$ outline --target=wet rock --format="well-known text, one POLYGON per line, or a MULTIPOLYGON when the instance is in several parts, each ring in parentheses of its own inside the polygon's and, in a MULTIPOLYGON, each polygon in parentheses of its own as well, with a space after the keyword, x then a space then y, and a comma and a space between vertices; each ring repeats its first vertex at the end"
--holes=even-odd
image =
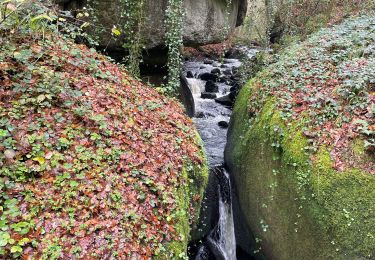
POLYGON ((232 59, 242 59, 246 56, 245 55, 240 49, 236 48, 232 48, 233 49, 230 49, 226 52, 225 57, 225 58, 232 59))
POLYGON ((218 92, 219 90, 218 86, 211 80, 208 80, 205 85, 205 91, 208 92, 218 92))
POLYGON ((213 60, 205 59, 203 63, 205 64, 209 64, 209 65, 213 64, 214 61, 213 60))
POLYGON ((226 83, 224 82, 226 81, 224 77, 220 77, 218 80, 218 82, 222 83, 226 83))
POLYGON ((225 75, 232 75, 232 70, 230 69, 226 69, 228 70, 224 70, 223 73, 225 75))
POLYGON ((190 71, 188 71, 186 77, 189 78, 194 78, 194 74, 190 71))
POLYGON ((203 66, 200 66, 199 70, 200 69, 205 69, 207 67, 203 66))
POLYGON ((181 72, 180 79, 180 88, 177 90, 179 91, 178 96, 179 100, 181 101, 184 106, 186 110, 186 112, 189 117, 193 117, 195 113, 195 104, 193 96, 191 91, 189 87, 189 84, 186 78, 186 76, 185 78, 181 72))
POLYGON ((230 92, 236 92, 240 89, 240 85, 236 82, 232 82, 234 83, 230 89, 230 92))
POLYGON ((233 92, 230 92, 229 94, 229 98, 232 100, 233 104, 235 100, 237 95, 237 91, 233 92))
POLYGON ((237 83, 234 81, 229 79, 225 81, 225 84, 231 86, 235 86, 237 83))
POLYGON ((220 121, 219 123, 218 121, 218 126, 220 126, 222 128, 228 128, 229 124, 228 122, 224 121, 220 121))
POLYGON ((199 75, 199 78, 206 81, 210 80, 216 82, 218 79, 219 78, 218 75, 206 72, 207 73, 203 73, 199 75))
POLYGON ((210 72, 213 74, 220 75, 221 73, 220 69, 219 68, 215 68, 210 72))
POLYGON ((214 93, 208 92, 202 92, 201 94, 201 98, 206 99, 214 99, 218 96, 214 93))
POLYGON ((220 97, 215 99, 215 103, 216 102, 223 105, 227 106, 231 106, 233 105, 233 101, 230 97, 230 94, 222 97, 220 97))
POLYGON ((204 118, 205 116, 204 112, 198 111, 200 112, 196 112, 195 117, 198 118, 204 118))

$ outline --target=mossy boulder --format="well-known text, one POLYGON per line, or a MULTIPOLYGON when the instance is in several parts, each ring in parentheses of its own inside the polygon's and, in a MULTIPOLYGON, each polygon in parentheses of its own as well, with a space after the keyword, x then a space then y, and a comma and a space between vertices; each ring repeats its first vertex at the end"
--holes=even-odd
POLYGON ((375 250, 375 171, 373 143, 374 105, 374 78, 375 16, 370 15, 348 20, 341 25, 322 30, 305 42, 287 49, 279 58, 278 62, 261 72, 244 86, 236 101, 228 135, 228 144, 226 148, 226 160, 231 173, 234 177, 240 204, 245 216, 248 226, 254 234, 259 244, 259 249, 269 259, 373 259, 375 250))
POLYGON ((2 29, 0 37, 0 258, 20 257, 38 259, 75 258, 108 258, 133 259, 148 258, 175 259, 186 256, 189 234, 199 215, 200 203, 208 177, 208 168, 200 139, 191 120, 185 115, 182 107, 177 101, 166 97, 129 76, 124 68, 85 46, 75 44, 59 35, 45 32, 29 34, 29 27, 22 31, 19 27, 12 32, 2 29))

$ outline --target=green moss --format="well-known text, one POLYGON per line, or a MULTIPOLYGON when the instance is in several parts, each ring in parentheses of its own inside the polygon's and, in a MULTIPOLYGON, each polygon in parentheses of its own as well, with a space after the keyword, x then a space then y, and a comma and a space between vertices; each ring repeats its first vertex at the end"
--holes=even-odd
POLYGON ((253 104, 249 103, 249 97, 255 89, 256 80, 252 80, 242 90, 236 102, 229 135, 229 144, 226 153, 229 166, 234 174, 237 188, 240 192, 240 204, 245 213, 247 221, 252 230, 261 241, 261 245, 267 256, 282 259, 351 259, 361 257, 370 260, 375 250, 375 242, 374 238, 375 222, 374 189, 375 181, 374 177, 362 171, 355 169, 350 169, 343 173, 338 173, 333 169, 330 153, 328 147, 322 147, 318 150, 315 161, 310 161, 310 156, 306 149, 309 145, 308 140, 302 133, 303 118, 298 121, 289 121, 287 125, 281 118, 280 113, 276 108, 276 99, 270 98, 266 101, 264 107, 256 118, 252 118, 248 111, 253 104))
POLYGON ((201 202, 208 182, 209 173, 207 159, 203 147, 203 143, 198 133, 196 131, 196 138, 201 148, 199 155, 205 163, 201 166, 193 164, 189 162, 185 164, 181 174, 184 183, 174 190, 174 197, 177 203, 176 211, 174 212, 172 216, 169 216, 170 220, 174 222, 174 226, 176 230, 180 240, 169 242, 166 246, 166 250, 156 259, 171 259, 186 258, 187 247, 189 242, 194 235, 199 216, 201 206, 201 202))
MULTIPOLYGON (((356 19, 349 20, 333 30, 327 29, 316 34, 304 43, 294 46, 280 56, 280 60, 251 80, 241 91, 237 99, 231 121, 226 152, 227 163, 234 177, 239 196, 240 204, 248 224, 256 236, 267 257, 273 259, 374 259, 375 245, 375 176, 368 173, 374 159, 364 151, 363 135, 353 140, 347 139, 351 144, 347 147, 341 147, 340 157, 345 163, 345 171, 339 172, 334 169, 333 146, 325 145, 336 141, 324 135, 332 129, 324 131, 315 131, 316 126, 332 119, 332 128, 340 129, 340 122, 348 121, 339 110, 321 107, 315 109, 314 102, 301 109, 294 99, 300 95, 306 101, 312 93, 308 82, 301 82, 301 78, 310 79, 327 72, 323 65, 336 58, 337 50, 344 54, 337 61, 345 65, 357 61, 354 57, 358 57, 358 37, 359 33, 358 28, 373 20, 370 16, 356 19), (316 135, 309 140, 305 132, 310 132, 316 135), (326 47, 322 46, 325 41, 330 42, 326 47), (315 122, 321 113, 325 115, 315 122), (312 69, 315 73, 309 74, 312 69)), ((363 77, 355 74, 350 74, 357 87, 363 77)), ((357 100, 353 105, 367 107, 367 99, 357 100)), ((372 37, 367 29, 362 31, 362 37, 372 37)), ((343 107, 347 106, 346 100, 337 99, 343 107)), ((334 62, 331 67, 342 68, 334 62)), ((326 98, 338 98, 333 95, 326 98)))

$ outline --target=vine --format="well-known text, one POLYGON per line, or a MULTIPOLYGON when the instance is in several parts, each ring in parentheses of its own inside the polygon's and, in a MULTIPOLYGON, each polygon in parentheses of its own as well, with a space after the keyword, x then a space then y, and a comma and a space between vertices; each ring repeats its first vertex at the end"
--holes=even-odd
POLYGON ((222 36, 221 34, 223 45, 223 49, 221 55, 220 60, 223 60, 225 55, 226 50, 227 52, 228 46, 226 40, 229 33, 231 29, 230 21, 229 18, 231 14, 231 12, 232 0, 226 0, 224 23, 224 27, 222 31, 222 36))
POLYGON ((180 83, 180 74, 182 66, 181 55, 181 48, 183 45, 183 35, 182 33, 184 12, 183 7, 183 0, 168 0, 168 5, 166 9, 166 18, 165 22, 166 28, 166 45, 168 48, 168 82, 166 86, 166 92, 174 97, 178 94, 178 90, 180 83))
POLYGON ((140 64, 142 60, 142 49, 144 47, 141 34, 144 22, 144 0, 119 0, 119 16, 114 22, 111 28, 104 28, 100 21, 98 11, 103 8, 98 0, 87 0, 87 5, 85 7, 90 14, 92 24, 94 25, 92 33, 98 39, 102 36, 112 33, 111 34, 107 44, 115 38, 122 41, 122 46, 129 54, 123 58, 129 73, 133 76, 140 77, 140 64))
POLYGON ((134 76, 140 77, 140 64, 142 61, 142 50, 144 46, 142 42, 142 38, 141 34, 144 21, 144 0, 140 0, 136 1, 132 0, 120 0, 122 8, 121 18, 125 19, 124 20, 122 28, 125 35, 123 46, 125 49, 129 51, 129 55, 125 59, 129 73, 134 76))
POLYGON ((225 43, 225 40, 231 28, 231 27, 230 23, 229 18, 231 14, 231 12, 232 0, 226 0, 225 18, 225 24, 223 32, 223 40, 225 43))

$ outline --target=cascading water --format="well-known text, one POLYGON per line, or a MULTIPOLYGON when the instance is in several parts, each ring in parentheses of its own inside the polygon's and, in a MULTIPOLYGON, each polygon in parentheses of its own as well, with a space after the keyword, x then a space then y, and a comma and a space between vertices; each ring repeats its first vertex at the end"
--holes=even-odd
POLYGON ((228 173, 223 169, 222 174, 224 178, 223 183, 220 184, 218 194, 219 192, 219 220, 217 225, 211 232, 207 239, 212 250, 216 258, 221 258, 228 260, 232 260, 236 259, 236 245, 234 225, 231 196, 231 188, 230 179, 228 173))
POLYGON ((223 63, 207 60, 205 62, 189 61, 184 64, 184 73, 188 76, 187 81, 194 98, 196 114, 193 119, 198 130, 204 142, 212 175, 213 173, 217 179, 218 217, 217 223, 210 231, 192 259, 201 260, 211 259, 230 260, 236 260, 236 241, 233 212, 232 207, 232 195, 230 178, 224 167, 224 151, 226 143, 227 133, 227 128, 232 112, 228 103, 231 94, 234 90, 236 82, 234 71, 238 69, 241 63, 238 59, 224 59, 223 63), (207 89, 208 80, 214 90, 207 89), (206 96, 202 95, 203 92, 206 96))

